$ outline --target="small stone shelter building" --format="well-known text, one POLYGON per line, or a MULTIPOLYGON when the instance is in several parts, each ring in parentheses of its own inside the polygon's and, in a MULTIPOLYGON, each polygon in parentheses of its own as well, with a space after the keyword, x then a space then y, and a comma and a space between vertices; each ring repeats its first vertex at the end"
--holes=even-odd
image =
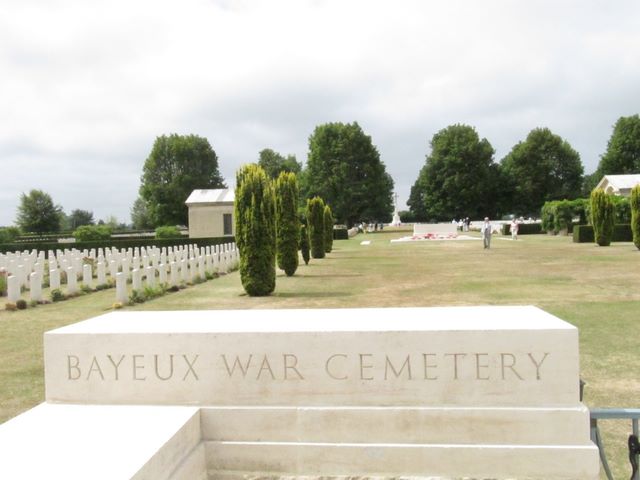
POLYGON ((640 174, 624 174, 620 175, 605 175, 596 186, 596 188, 602 188, 607 194, 611 194, 628 197, 631 195, 631 189, 640 183, 640 174))
POLYGON ((188 216, 189 238, 202 238, 231 236, 235 235, 234 208, 234 203, 235 197, 233 189, 204 189, 202 190, 194 190, 187 199, 185 203, 188 207, 188 216))

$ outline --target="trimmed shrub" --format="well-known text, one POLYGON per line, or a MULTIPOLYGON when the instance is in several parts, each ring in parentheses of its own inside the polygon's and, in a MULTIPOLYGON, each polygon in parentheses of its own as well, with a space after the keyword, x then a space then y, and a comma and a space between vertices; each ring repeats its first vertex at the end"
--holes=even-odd
POLYGON ((196 244, 200 247, 217 245, 221 244, 235 242, 235 237, 225 237, 197 238, 154 239, 150 238, 113 239, 97 241, 79 242, 68 244, 53 242, 22 244, 24 243, 17 243, 0 245, 0 253, 28 250, 34 249, 40 251, 48 252, 50 250, 54 251, 58 249, 73 248, 80 250, 87 249, 109 248, 114 247, 119 249, 123 249, 139 247, 171 247, 196 244))
POLYGON ((400 211, 398 212, 401 223, 414 223, 418 221, 416 216, 413 212, 409 211, 400 211))
POLYGON ((23 310, 27 308, 28 305, 25 299, 20 299, 16 301, 16 306, 18 310, 23 310))
POLYGON ((9 243, 14 242, 19 235, 21 231, 16 227, 4 227, 0 229, 0 244, 9 243))
POLYGON ((76 242, 82 242, 91 241, 106 240, 110 239, 111 235, 111 230, 108 226, 102 225, 84 225, 79 227, 73 232, 73 236, 76 240, 76 242))
POLYGON ((305 265, 308 265, 310 257, 309 237, 307 227, 304 223, 300 227, 300 248, 303 258, 305 265))
POLYGON ((336 225, 333 229, 333 239, 336 240, 348 240, 348 230, 346 226, 347 225, 336 225))
POLYGON ((276 278, 275 265, 276 248, 275 227, 275 204, 272 184, 263 169, 254 163, 240 167, 236 175, 235 205, 236 241, 240 255, 240 276, 243 287, 249 296, 263 296, 268 295, 274 291, 276 278))
POLYGON ((295 173, 289 172, 281 172, 275 183, 276 221, 276 240, 277 264, 280 269, 284 270, 287 276, 292 276, 295 272, 298 266, 298 245, 300 234, 300 224, 298 218, 298 203, 299 191, 297 179, 295 173))
POLYGON ((611 199, 614 205, 615 209, 615 224, 631 224, 631 209, 630 198, 622 196, 610 195, 610 199, 611 199))
POLYGON ((63 292, 59 289, 55 289, 50 292, 50 294, 52 302, 57 302, 65 300, 66 298, 63 292))
POLYGON ((541 229, 549 233, 556 233, 554 229, 555 227, 555 215, 554 217, 555 209, 555 202, 545 202, 541 210, 541 229))
POLYGON ((324 226, 324 201, 319 197, 317 196, 307 201, 307 217, 311 256, 313 258, 324 258, 325 254, 324 239, 325 235, 324 226))
POLYGON ((576 225, 573 230, 573 243, 590 243, 594 242, 594 238, 593 227, 592 225, 576 225))
POLYGON ((610 195, 608 195, 601 189, 594 189, 591 194, 591 204, 592 224, 594 228, 594 241, 600 246, 609 246, 612 240, 615 221, 615 207, 610 195))
MULTIPOLYGON (((594 242, 595 238, 593 226, 591 225, 575 225, 573 231, 573 243, 589 243, 594 242)), ((633 236, 631 226, 630 224, 616 224, 613 230, 612 242, 629 242, 633 241, 633 236)))
POLYGON ((640 250, 640 185, 636 185, 631 191, 630 205, 631 213, 631 228, 633 236, 633 241, 636 247, 640 250))
POLYGON ((165 239, 180 238, 183 236, 177 226, 160 226, 155 229, 155 239, 165 239))
POLYGON ((0 296, 6 296, 7 294, 7 277, 8 273, 4 270, 0 270, 0 296))
POLYGON ((572 203, 566 200, 555 202, 554 209, 554 221, 553 230, 556 234, 562 231, 570 232, 571 229, 574 212, 571 204, 572 203))
MULTIPOLYGON (((518 230, 518 235, 539 234, 544 233, 542 227, 540 223, 520 223, 518 230)), ((502 235, 510 235, 510 224, 502 224, 501 230, 502 235)))
POLYGON ((323 214, 324 232, 324 243, 325 253, 329 253, 332 251, 333 241, 333 234, 334 220, 332 214, 331 208, 327 205, 325 205, 323 214))

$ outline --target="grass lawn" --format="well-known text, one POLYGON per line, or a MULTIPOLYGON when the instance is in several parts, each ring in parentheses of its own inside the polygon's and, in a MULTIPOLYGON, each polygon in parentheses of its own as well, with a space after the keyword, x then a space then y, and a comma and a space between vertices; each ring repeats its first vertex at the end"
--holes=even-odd
MULTIPOLYGON (((640 363, 637 320, 640 309, 640 252, 630 243, 616 243, 606 249, 589 244, 574 244, 569 237, 523 236, 516 242, 495 235, 491 250, 483 250, 481 241, 452 241, 390 244, 390 240, 408 233, 389 230, 382 233, 360 235, 351 240, 334 242, 334 251, 322 260, 312 260, 308 266, 302 265, 294 277, 278 276, 276 292, 270 297, 251 298, 244 295, 237 272, 131 308, 143 310, 306 308, 477 305, 537 305, 580 328, 581 365, 582 377, 586 381, 585 402, 592 407, 638 407, 640 402, 640 363), (359 244, 364 239, 372 241, 367 247, 359 244)), ((111 289, 59 303, 16 312, 0 311, 0 423, 43 401, 42 335, 44 331, 110 311, 116 292, 111 289)), ((627 422, 604 421, 601 425, 615 478, 628 478, 630 470, 626 454, 626 441, 631 428, 627 422)))

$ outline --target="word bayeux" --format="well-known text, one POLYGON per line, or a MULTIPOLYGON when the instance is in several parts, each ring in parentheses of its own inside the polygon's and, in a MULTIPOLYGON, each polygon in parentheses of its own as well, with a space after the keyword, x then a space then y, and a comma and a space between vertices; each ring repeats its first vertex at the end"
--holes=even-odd
POLYGON ((427 353, 400 355, 365 353, 348 354, 344 353, 335 353, 329 356, 319 365, 305 365, 296 354, 230 355, 220 355, 225 372, 230 379, 238 379, 246 381, 267 380, 285 380, 298 381, 307 379, 311 372, 315 378, 320 373, 327 378, 337 381, 359 380, 366 381, 399 379, 432 381, 441 380, 449 381, 464 380, 488 381, 493 380, 506 381, 510 380, 523 381, 528 380, 541 381, 543 376, 543 366, 550 356, 549 352, 535 353, 455 353, 427 353))

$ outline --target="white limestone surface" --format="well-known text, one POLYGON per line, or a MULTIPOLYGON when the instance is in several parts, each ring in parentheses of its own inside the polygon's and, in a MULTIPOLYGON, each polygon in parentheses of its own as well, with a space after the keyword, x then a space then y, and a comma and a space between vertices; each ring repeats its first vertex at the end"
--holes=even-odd
MULTIPOLYGON (((70 480, 160 480, 176 478, 172 473, 179 469, 183 459, 200 444, 199 416, 198 409, 187 407, 72 405, 42 404, 0 426, 0 450, 2 457, 0 464, 0 479, 29 480, 51 478, 70 480)), ((203 479, 206 471, 202 465, 203 479)))
POLYGON ((535 307, 458 307, 446 308, 152 312, 116 312, 45 333, 45 375, 47 400, 52 402, 202 405, 275 405, 444 406, 575 406, 578 402, 578 333, 575 327, 535 307))

